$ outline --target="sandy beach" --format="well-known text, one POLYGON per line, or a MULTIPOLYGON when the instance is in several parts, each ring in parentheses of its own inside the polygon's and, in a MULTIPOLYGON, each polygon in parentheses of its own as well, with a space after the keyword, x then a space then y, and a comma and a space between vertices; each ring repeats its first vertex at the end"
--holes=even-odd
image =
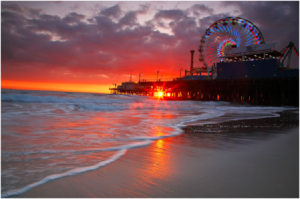
POLYGON ((169 197, 174 198, 179 197, 190 198, 194 197, 201 198, 220 197, 225 198, 248 197, 299 198, 299 139, 298 112, 294 113, 283 113, 280 118, 269 118, 261 120, 247 120, 247 124, 253 123, 252 127, 243 123, 244 121, 223 123, 226 128, 219 132, 205 132, 202 126, 186 127, 184 135, 158 140, 149 146, 130 150, 117 161, 96 170, 48 182, 15 197, 43 198, 48 197, 70 198, 109 197, 117 198, 144 197, 169 197), (233 127, 241 130, 229 130, 229 126, 233 127), (236 126, 241 123, 245 128, 236 126))

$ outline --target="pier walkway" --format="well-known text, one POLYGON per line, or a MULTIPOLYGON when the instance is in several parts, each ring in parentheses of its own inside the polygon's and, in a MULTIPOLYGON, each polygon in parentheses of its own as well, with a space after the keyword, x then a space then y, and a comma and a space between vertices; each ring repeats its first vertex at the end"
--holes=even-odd
POLYGON ((158 92, 163 92, 163 98, 167 100, 188 100, 211 101, 247 102, 248 103, 257 105, 278 106, 292 106, 299 107, 299 77, 294 78, 276 78, 254 79, 234 79, 198 80, 189 80, 175 79, 172 81, 151 81, 137 83, 135 89, 110 88, 111 92, 120 94, 144 95, 149 96, 158 96, 158 92))

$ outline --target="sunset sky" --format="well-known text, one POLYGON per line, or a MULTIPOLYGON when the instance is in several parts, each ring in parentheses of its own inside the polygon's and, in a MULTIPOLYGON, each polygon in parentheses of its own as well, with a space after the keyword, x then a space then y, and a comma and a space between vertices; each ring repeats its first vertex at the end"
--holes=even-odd
MULTIPOLYGON (((283 2, 272 2, 268 1, 254 2, 237 2, 217 1, 207 2, 201 1, 179 2, 141 1, 129 2, 123 1, 63 2, 31 2, 1 1, 1 88, 70 91, 93 92, 107 93, 114 83, 119 84, 124 81, 128 81, 131 70, 135 83, 139 78, 139 73, 143 73, 142 79, 155 79, 158 69, 163 78, 172 78, 179 77, 180 68, 189 69, 190 63, 190 50, 196 50, 194 64, 196 66, 202 66, 198 59, 199 55, 197 51, 201 37, 210 25, 221 18, 231 16, 244 18, 253 22, 261 31, 267 43, 278 42, 275 49, 279 51, 292 41, 299 50, 299 1, 283 2)), ((294 53, 292 59, 292 68, 299 68, 299 61, 294 53)))

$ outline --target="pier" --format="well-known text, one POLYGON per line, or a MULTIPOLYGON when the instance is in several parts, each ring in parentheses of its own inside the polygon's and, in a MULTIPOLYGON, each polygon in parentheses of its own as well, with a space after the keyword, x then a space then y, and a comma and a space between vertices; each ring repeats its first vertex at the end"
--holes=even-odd
POLYGON ((246 79, 226 79, 204 80, 183 80, 179 78, 172 81, 150 81, 138 82, 135 87, 132 87, 127 89, 122 87, 116 88, 110 88, 111 93, 122 94, 140 95, 158 97, 160 91, 164 100, 186 100, 209 101, 222 101, 246 103, 257 105, 276 106, 292 106, 299 107, 299 77, 293 77, 291 78, 272 78, 246 79))
POLYGON ((290 106, 299 107, 299 69, 290 67, 292 51, 299 57, 299 52, 292 41, 280 51, 275 50, 275 46, 277 42, 266 44, 260 30, 251 22, 245 19, 239 17, 235 18, 227 17, 217 21, 208 28, 200 41, 199 52, 199 59, 201 66, 194 67, 194 50, 190 51, 191 58, 190 65, 190 70, 185 70, 185 74, 181 79, 181 73, 182 69, 180 69, 180 78, 176 78, 169 80, 158 79, 158 70, 156 80, 143 80, 136 83, 132 82, 130 77, 130 82, 123 82, 121 86, 110 88, 111 93, 152 96, 166 100, 186 100, 209 101, 224 101, 238 103, 246 103, 255 105, 274 106, 290 106), (236 31, 237 26, 241 34, 245 34, 247 29, 247 34, 242 37, 245 40, 243 44, 242 39, 236 40, 236 36, 234 31, 228 29, 229 24, 236 31), (253 35, 254 40, 248 40, 249 33, 253 35), (226 35, 226 40, 218 41, 226 35))

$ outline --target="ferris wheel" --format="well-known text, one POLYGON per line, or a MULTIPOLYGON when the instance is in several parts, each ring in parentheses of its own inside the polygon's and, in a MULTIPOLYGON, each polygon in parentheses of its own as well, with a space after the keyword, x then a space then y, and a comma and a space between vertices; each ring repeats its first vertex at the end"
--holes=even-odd
POLYGON ((259 29, 250 21, 239 17, 227 17, 219 20, 214 23, 208 28, 200 41, 199 51, 200 53, 199 61, 207 68, 211 67, 213 64, 222 61, 227 61, 223 58, 225 54, 233 48, 236 48, 248 46, 263 44, 265 43, 263 36, 259 29))

